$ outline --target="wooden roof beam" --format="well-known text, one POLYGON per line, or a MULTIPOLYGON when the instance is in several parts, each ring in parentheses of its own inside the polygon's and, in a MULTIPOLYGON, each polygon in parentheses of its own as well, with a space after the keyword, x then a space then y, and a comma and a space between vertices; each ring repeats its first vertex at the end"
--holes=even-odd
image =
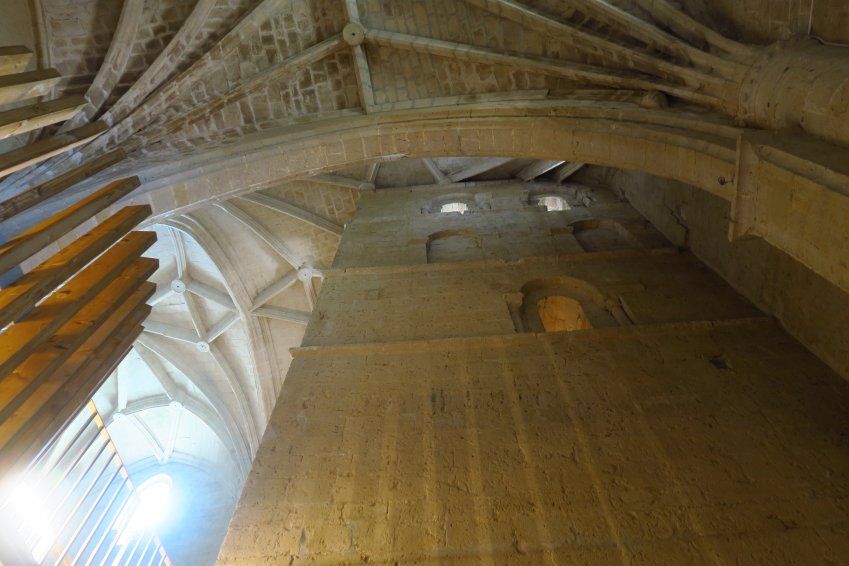
POLYGON ((46 138, 0 155, 0 176, 8 175, 15 172, 86 143, 97 137, 108 129, 107 124, 101 121, 85 125, 65 133, 46 138))
POLYGON ((28 66, 34 55, 32 51, 24 46, 0 46, 0 75, 4 75, 22 72, 28 66))
POLYGON ((19 235, 0 247, 0 273, 5 273, 53 242, 60 238, 76 227, 128 194, 139 186, 140 182, 137 176, 113 182, 55 215, 19 235))
POLYGON ((114 244, 150 215, 151 211, 149 205, 127 207, 110 217, 86 234, 37 267, 0 293, 0 329, 16 320, 22 315, 87 264, 114 244))
POLYGON ((48 125, 68 120, 86 105, 86 99, 80 95, 73 95, 59 98, 44 102, 40 102, 22 107, 0 112, 0 140, 12 136, 38 129, 48 125))
POLYGON ((140 262, 144 265, 146 274, 152 274, 159 262, 152 258, 140 258, 141 254, 155 242, 157 235, 153 232, 132 232, 83 270, 56 292, 51 295, 29 313, 6 329, 0 336, 0 378, 7 375, 63 325, 70 320, 102 290, 118 277, 127 277, 125 270, 135 262, 140 262))
POLYGON ((54 69, 45 69, 18 73, 0 75, 0 104, 6 104, 37 97, 48 95, 52 89, 61 79, 61 75, 54 69))
POLYGON ((0 430, 11 415, 18 412, 27 393, 56 371, 62 371, 65 362, 111 318, 114 313, 126 309, 131 311, 142 306, 154 289, 154 285, 144 280, 151 275, 151 262, 138 260, 126 269, 123 276, 114 280, 78 312, 76 316, 61 326, 51 338, 43 343, 16 367, 11 377, 0 380, 0 419, 0 430))
POLYGON ((527 166, 517 173, 517 177, 527 182, 532 181, 541 176, 549 172, 565 163, 563 160, 538 160, 531 163, 527 166))
POLYGON ((485 173, 502 165, 512 160, 512 158, 490 158, 477 160, 467 167, 448 176, 452 183, 460 182, 478 175, 485 173))
MULTIPOLYGON (((137 306, 134 297, 117 307, 110 318, 55 372, 51 375, 44 386, 35 392, 24 406, 27 418, 23 425, 7 421, 14 428, 0 432, 5 443, 0 448, 0 468, 9 472, 22 469, 35 457, 40 449, 49 443, 78 415, 80 410, 125 357, 141 333, 141 322, 150 314, 150 307, 144 304, 137 306)), ((153 288, 143 283, 138 292, 140 299, 153 288)))
POLYGON ((576 173, 586 165, 585 163, 576 162, 574 163, 566 163, 560 167, 560 168, 555 174, 555 183, 561 184, 569 178, 576 173))
POLYGON ((125 151, 120 148, 104 154, 50 180, 29 189, 5 201, 0 204, 0 221, 4 221, 50 198, 105 169, 123 160, 126 156, 125 151))

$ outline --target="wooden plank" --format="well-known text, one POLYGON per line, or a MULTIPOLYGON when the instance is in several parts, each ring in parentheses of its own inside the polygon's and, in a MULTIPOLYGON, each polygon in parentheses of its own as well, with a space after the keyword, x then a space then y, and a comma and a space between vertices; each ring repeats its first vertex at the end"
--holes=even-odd
POLYGON ((584 163, 576 162, 571 163, 566 163, 556 172, 555 177, 555 182, 559 184, 563 182, 576 173, 586 165, 584 163))
POLYGON ((104 154, 50 180, 29 189, 18 195, 0 203, 0 221, 6 220, 38 204, 113 165, 123 160, 126 156, 125 151, 120 148, 104 154))
POLYGON ((58 371, 54 373, 39 391, 24 404, 14 416, 21 419, 14 424, 15 434, 3 434, 8 440, 0 445, 0 467, 4 472, 21 471, 76 417, 92 396, 129 352, 142 330, 140 323, 150 314, 150 305, 143 304, 131 311, 123 309, 102 326, 58 371))
MULTIPOLYGON (((132 232, 20 320, 6 329, 0 336, 0 379, 7 375, 43 343, 60 327, 70 320, 95 296, 107 285, 117 277, 148 248, 155 242, 157 236, 152 232, 132 232)), ((156 263, 155 259, 143 258, 149 262, 156 263)))
POLYGON ((28 66, 34 55, 32 51, 24 46, 0 46, 0 75, 6 75, 12 73, 20 73, 28 66))
POLYGON ((451 182, 459 182, 487 172, 500 166, 512 160, 511 158, 489 158, 473 162, 469 167, 448 175, 451 182))
POLYGON ((105 122, 100 121, 85 125, 70 131, 46 138, 0 155, 0 176, 5 176, 15 172, 86 143, 97 137, 109 128, 105 122))
POLYGON ((42 379, 56 371, 117 311, 124 309, 132 297, 143 297, 142 303, 148 299, 153 292, 154 285, 145 280, 156 270, 156 261, 152 262, 147 258, 140 258, 128 267, 123 274, 104 289, 71 320, 64 324, 52 337, 37 348, 11 373, 0 381, 0 429, 13 411, 18 409, 31 391, 40 384, 42 379))
POLYGON ((132 313, 125 323, 114 330, 114 334, 93 353, 87 363, 58 390, 5 446, 0 446, 0 466, 5 470, 15 469, 22 471, 39 456, 44 447, 49 445, 78 415, 109 376, 133 348, 133 344, 143 330, 138 322, 149 315, 151 307, 143 304, 140 309, 132 313))
POLYGON ((62 77, 55 69, 44 69, 19 73, 0 75, 0 104, 6 104, 31 98, 47 95, 62 77))
POLYGON ((566 161, 560 160, 537 160, 532 162, 517 173, 517 177, 527 182, 532 181, 541 176, 562 165, 566 161))
POLYGON ((78 202, 14 238, 0 247, 0 273, 4 273, 13 268, 51 243, 60 238, 77 226, 128 194, 133 190, 138 187, 140 183, 137 176, 113 182, 78 202))
POLYGON ((44 102, 40 102, 22 107, 0 112, 0 140, 9 137, 37 129, 52 124, 68 120, 86 105, 86 97, 79 95, 58 98, 44 102))
POLYGON ((126 207, 104 221, 92 230, 18 280, 11 286, 0 291, 0 329, 17 319, 87 264, 127 234, 151 213, 150 207, 146 205, 126 207))

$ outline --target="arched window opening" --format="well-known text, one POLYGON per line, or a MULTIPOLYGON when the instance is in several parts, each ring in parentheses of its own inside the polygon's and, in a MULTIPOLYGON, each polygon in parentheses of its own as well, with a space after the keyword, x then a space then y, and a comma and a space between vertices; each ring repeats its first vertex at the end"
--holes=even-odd
POLYGON ((158 474, 142 482, 135 491, 138 497, 137 504, 123 521, 117 521, 116 528, 121 532, 118 544, 125 544, 132 540, 140 533, 156 529, 167 519, 171 511, 173 481, 168 474, 158 474))
POLYGON ((560 295, 552 295, 540 299, 537 303, 538 313, 543 327, 546 332, 571 331, 591 328, 589 321, 580 303, 573 298, 560 295))
POLYGON ((563 211, 570 210, 571 208, 568 203, 563 197, 555 195, 548 195, 550 196, 545 196, 539 199, 538 204, 541 207, 550 212, 557 211, 563 211))
POLYGON ((441 205, 440 212, 445 213, 455 213, 464 214, 469 211, 469 207, 466 203, 460 202, 450 202, 441 205))
POLYGON ((508 310, 517 332, 559 332, 628 325, 633 323, 616 299, 606 297, 593 286, 585 281, 565 276, 557 276, 530 281, 521 287, 520 292, 506 295, 508 310))
POLYGON ((576 222, 571 225, 574 236, 585 252, 611 251, 626 249, 637 249, 642 247, 637 239, 623 226, 619 222, 608 219, 588 219, 576 222))
POLYGON ((462 215, 474 213, 484 210, 490 210, 492 197, 491 193, 481 192, 464 192, 460 193, 442 194, 431 199, 420 211, 424 214, 458 214, 462 215))
POLYGON ((432 234, 428 237, 426 253, 428 263, 435 263, 461 261, 478 260, 483 258, 482 243, 475 233, 469 230, 447 230, 432 234))

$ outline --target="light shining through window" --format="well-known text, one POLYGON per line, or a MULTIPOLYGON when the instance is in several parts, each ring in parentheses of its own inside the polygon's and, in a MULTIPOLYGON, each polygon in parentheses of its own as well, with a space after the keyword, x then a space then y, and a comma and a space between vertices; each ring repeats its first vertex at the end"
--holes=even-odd
POLYGON ((124 524, 118 544, 125 544, 141 533, 156 529, 168 516, 171 510, 172 494, 172 479, 167 474, 158 474, 143 482, 137 489, 138 503, 124 524))
POLYGON ((571 209, 566 200, 559 196, 545 196, 539 200, 539 205, 546 209, 548 211, 563 211, 571 209))
POLYGON ((44 559, 51 547, 56 537, 50 523, 50 518, 43 500, 36 491, 25 484, 20 484, 14 489, 6 503, 0 511, 10 513, 18 527, 18 532, 23 534, 26 539, 30 541, 30 551, 34 561, 39 563, 44 559))
POLYGON ((440 212, 444 213, 455 212, 461 214, 468 212, 468 205, 464 203, 460 202, 452 202, 441 205, 440 212))

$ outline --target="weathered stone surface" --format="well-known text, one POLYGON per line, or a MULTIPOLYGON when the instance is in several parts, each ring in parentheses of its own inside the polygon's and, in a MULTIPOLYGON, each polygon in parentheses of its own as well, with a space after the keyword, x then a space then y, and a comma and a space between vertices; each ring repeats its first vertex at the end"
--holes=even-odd
POLYGON ((849 386, 693 259, 668 248, 551 255, 552 230, 586 217, 636 218, 629 208, 597 191, 589 196, 598 204, 585 209, 576 194, 564 193, 573 210, 544 213, 513 187, 483 185, 468 191, 474 209, 464 214, 423 211, 422 204, 466 198, 448 189, 379 192, 364 195, 324 286, 302 348, 293 351, 295 357, 219 557, 219 564, 272 563, 578 563, 587 564, 817 561, 837 558, 845 551, 847 506, 841 485, 849 469, 849 454, 835 448, 846 425, 849 386), (627 308, 630 325, 541 334, 515 332, 508 304, 529 280, 553 277, 579 278, 627 308), (436 262, 426 254, 428 232, 473 231, 483 251, 436 262))

